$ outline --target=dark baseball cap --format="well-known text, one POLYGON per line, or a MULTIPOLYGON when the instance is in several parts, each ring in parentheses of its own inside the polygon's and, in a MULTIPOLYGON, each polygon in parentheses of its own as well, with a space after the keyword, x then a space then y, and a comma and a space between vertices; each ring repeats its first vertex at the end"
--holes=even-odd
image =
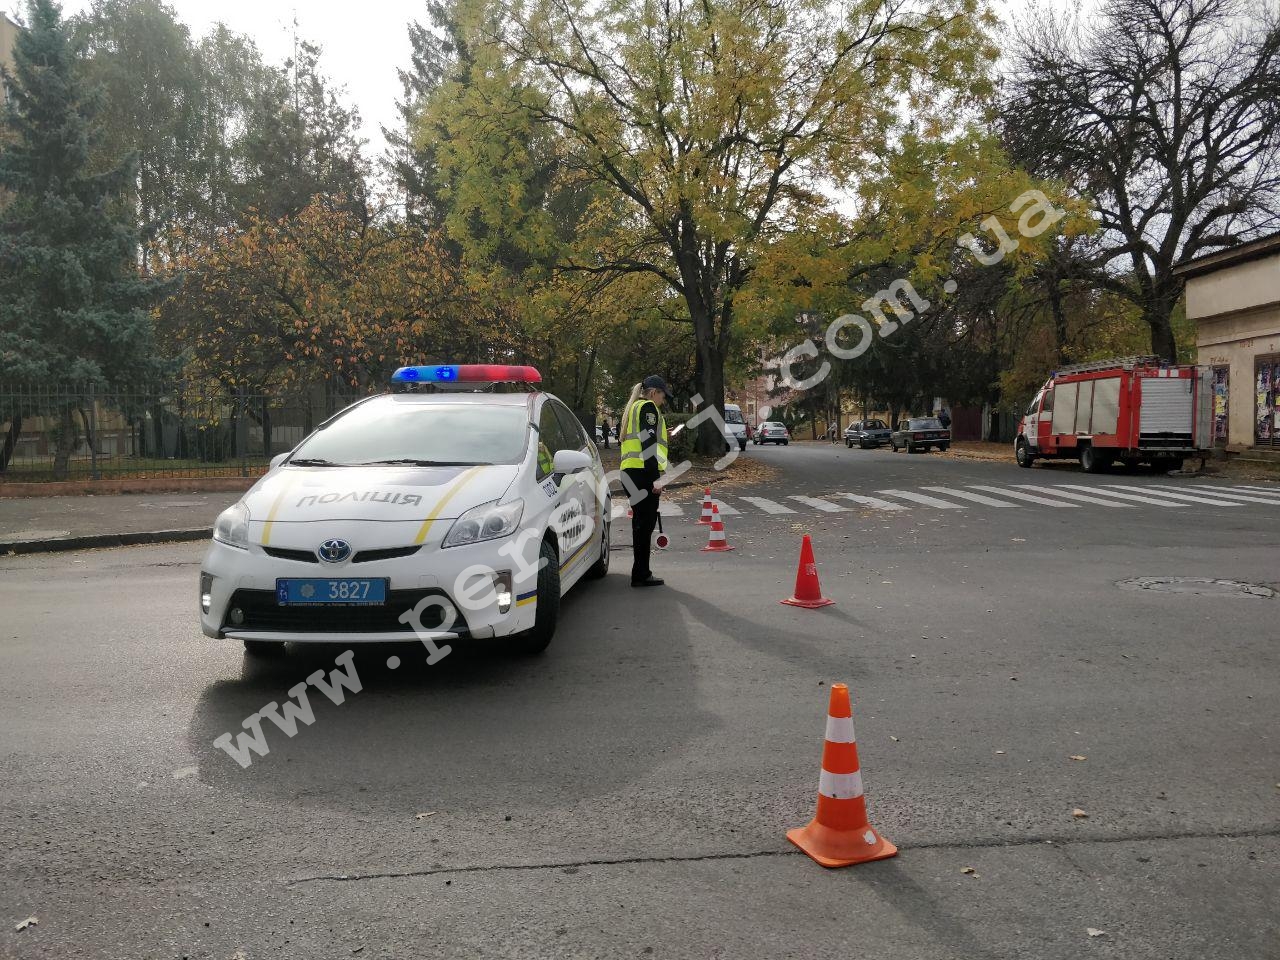
POLYGON ((661 377, 656 375, 651 375, 643 380, 641 385, 643 389, 658 389, 663 391, 668 399, 674 398, 674 394, 661 377))

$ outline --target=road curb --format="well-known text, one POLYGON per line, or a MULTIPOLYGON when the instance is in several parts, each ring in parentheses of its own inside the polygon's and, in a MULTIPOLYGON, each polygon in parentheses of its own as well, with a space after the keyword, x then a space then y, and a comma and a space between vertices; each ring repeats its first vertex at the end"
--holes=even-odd
POLYGON ((195 541, 211 538, 212 527, 205 528, 158 531, 144 531, 129 533, 113 533, 13 542, 0 542, 0 555, 29 554, 118 547, 136 545, 195 541))

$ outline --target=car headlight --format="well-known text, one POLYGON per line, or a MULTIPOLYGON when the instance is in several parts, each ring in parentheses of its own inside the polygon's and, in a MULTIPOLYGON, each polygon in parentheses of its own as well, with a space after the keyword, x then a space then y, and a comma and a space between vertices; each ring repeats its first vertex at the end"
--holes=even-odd
POLYGON ((248 530, 249 512, 247 508, 241 501, 219 514, 213 529, 213 538, 218 541, 242 549, 248 549, 248 530))
POLYGON ((517 500, 500 505, 496 500, 478 505, 465 513, 455 521, 442 542, 442 547, 451 547, 506 537, 515 531, 522 517, 524 504, 523 500, 517 500))

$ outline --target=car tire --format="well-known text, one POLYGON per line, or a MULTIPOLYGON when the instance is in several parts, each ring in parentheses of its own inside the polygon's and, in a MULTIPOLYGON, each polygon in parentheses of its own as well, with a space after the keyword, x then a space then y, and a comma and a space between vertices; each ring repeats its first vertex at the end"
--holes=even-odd
POLYGON ((1023 437, 1019 437, 1015 445, 1015 459, 1019 467, 1025 468, 1029 468, 1033 465, 1035 458, 1031 451, 1029 444, 1023 437))
POLYGON ((610 524, 606 515, 603 526, 601 552, 597 560, 587 571, 586 577, 590 579, 600 579, 608 575, 610 564, 610 524))
POLYGON ((1079 458, 1083 472, 1094 474, 1104 472, 1111 462, 1109 457, 1093 448, 1092 445, 1087 445, 1079 450, 1079 458))
POLYGON ((522 655, 536 655, 545 650, 554 635, 556 629, 561 598, 558 554, 550 539, 543 539, 540 551, 540 566, 537 582, 537 596, 534 627, 515 636, 512 642, 513 651, 522 655))
POLYGON ((254 657, 269 658, 279 657, 285 655, 285 643, 281 641, 257 640, 245 639, 243 643, 246 654, 254 657))
POLYGON ((941 452, 946 452, 949 448, 949 442, 945 442, 937 445, 937 449, 941 452))
POLYGON ((849 440, 846 440, 846 444, 849 449, 853 449, 853 441, 849 440))
POLYGON ((908 441, 906 445, 906 450, 908 454, 915 454, 918 452, 918 448, 914 442, 908 441))
POLYGON ((783 446, 789 445, 789 440, 782 440, 781 443, 783 446))
POLYGON ((746 444, 746 440, 738 440, 738 448, 740 452, 745 450, 746 444))

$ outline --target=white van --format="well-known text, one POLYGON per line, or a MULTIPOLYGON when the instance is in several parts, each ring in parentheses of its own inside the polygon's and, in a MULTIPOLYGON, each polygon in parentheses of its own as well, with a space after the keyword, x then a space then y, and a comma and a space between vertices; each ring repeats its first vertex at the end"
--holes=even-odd
POLYGON ((739 405, 727 403, 724 405, 725 417, 725 431, 726 449, 729 449, 731 444, 736 443, 739 450, 745 450, 747 439, 747 428, 739 405))

